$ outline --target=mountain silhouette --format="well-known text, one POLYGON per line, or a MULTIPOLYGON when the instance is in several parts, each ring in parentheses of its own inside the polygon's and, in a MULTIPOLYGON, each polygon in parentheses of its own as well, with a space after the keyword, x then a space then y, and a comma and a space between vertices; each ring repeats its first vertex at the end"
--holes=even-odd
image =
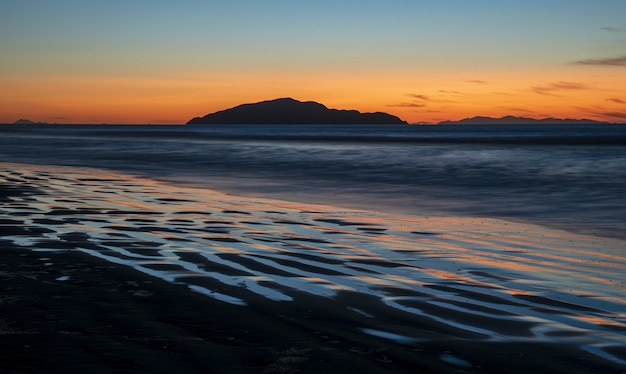
POLYGON ((195 117, 186 123, 191 125, 202 124, 406 124, 406 122, 395 116, 383 112, 367 113, 362 113, 355 110, 344 110, 330 109, 322 104, 310 101, 303 102, 290 98, 280 98, 278 99, 248 104, 244 104, 228 109, 205 115, 204 117, 195 117))
POLYGON ((523 124, 527 125, 542 124, 598 124, 607 123, 586 119, 564 119, 554 118, 536 119, 523 117, 507 116, 498 118, 479 116, 464 119, 457 121, 447 121, 439 122, 438 125, 463 124, 490 125, 491 124, 523 124))
POLYGON ((44 124, 49 124, 45 122, 37 122, 26 119, 20 119, 12 123, 14 124, 23 125, 27 125, 44 124))

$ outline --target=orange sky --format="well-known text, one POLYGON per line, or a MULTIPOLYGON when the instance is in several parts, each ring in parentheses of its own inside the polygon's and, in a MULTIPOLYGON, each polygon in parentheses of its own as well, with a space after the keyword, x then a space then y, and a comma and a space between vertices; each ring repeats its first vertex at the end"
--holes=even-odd
POLYGON ((412 123, 421 121, 432 122, 482 115, 497 117, 508 115, 535 117, 587 118, 615 122, 626 122, 626 97, 626 69, 601 69, 584 66, 561 66, 552 70, 546 69, 537 71, 460 73, 452 74, 444 72, 422 76, 406 71, 397 71, 392 74, 367 72, 348 74, 338 72, 309 74, 297 72, 274 72, 270 74, 240 73, 235 72, 203 75, 201 79, 146 77, 117 77, 78 75, 15 76, 2 79, 2 86, 17 87, 6 94, 0 116, 1 122, 12 122, 19 118, 55 123, 183 123, 191 118, 247 102, 253 102, 282 97, 318 101, 332 108, 366 111, 386 111, 412 123))
MULTIPOLYGON (((626 22, 614 14, 626 9, 626 4, 607 0, 603 11, 578 2, 571 3, 566 14, 560 6, 530 2, 525 5, 510 2, 509 7, 489 7, 487 2, 477 2, 484 10, 471 23, 461 17, 472 11, 467 4, 450 1, 423 9, 405 1, 391 1, 398 7, 384 8, 366 0, 357 8, 334 4, 332 16, 323 10, 335 3, 322 1, 318 9, 305 5, 276 8, 281 11, 267 14, 274 18, 259 20, 255 15, 268 9, 262 8, 242 12, 233 5, 197 5, 188 9, 140 2, 120 13, 124 3, 112 0, 107 6, 61 1, 56 8, 44 2, 33 0, 0 6, 0 46, 4 52, 0 65, 0 123, 11 123, 20 118, 55 123, 183 123, 194 117, 241 104, 284 97, 321 102, 330 108, 389 112, 409 122, 434 122, 478 116, 507 116, 586 118, 614 122, 626 122, 626 51, 626 22), (223 14, 211 22, 169 25, 195 15, 194 9, 201 14, 223 14), (111 24, 84 15, 108 13, 113 17, 111 24), (32 27, 25 29, 14 19, 33 19, 32 27), (156 23, 143 23, 143 17, 152 16, 156 23), (448 3, 454 3, 462 8, 452 12, 448 3), (357 22, 346 16, 356 12, 357 22), (587 24, 576 23, 588 16, 587 24)), ((287 4, 280 1, 270 1, 268 7, 287 4)))

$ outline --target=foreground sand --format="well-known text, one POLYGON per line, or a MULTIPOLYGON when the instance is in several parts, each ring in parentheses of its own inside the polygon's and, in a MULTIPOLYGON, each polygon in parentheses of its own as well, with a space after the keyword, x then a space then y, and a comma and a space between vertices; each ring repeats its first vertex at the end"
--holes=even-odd
POLYGON ((478 231, 474 221, 396 217, 370 212, 342 212, 335 208, 255 199, 238 199, 212 192, 187 190, 128 176, 77 169, 7 164, 2 165, 0 236, 0 371, 5 372, 132 372, 223 373, 246 372, 282 373, 299 372, 506 372, 619 373, 625 371, 626 350, 623 284, 616 274, 625 266, 618 241, 545 231, 527 232, 532 228, 485 219, 478 231), (608 255, 596 256, 588 251, 595 245, 608 249, 608 255), (571 253, 558 254, 562 242, 569 243, 571 253), (599 276, 598 269, 605 269, 606 280, 599 276))

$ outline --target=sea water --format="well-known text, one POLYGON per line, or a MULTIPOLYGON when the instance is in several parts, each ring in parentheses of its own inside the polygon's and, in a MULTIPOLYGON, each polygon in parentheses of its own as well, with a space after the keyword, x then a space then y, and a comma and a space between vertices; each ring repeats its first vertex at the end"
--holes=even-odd
POLYGON ((192 184, 234 193, 313 202, 321 202, 393 212, 426 215, 463 215, 497 217, 557 226, 595 234, 626 238, 626 125, 569 125, 413 126, 297 125, 99 126, 10 126, 0 127, 0 161, 92 167, 134 172, 180 184, 192 184))
MULTIPOLYGON (((80 251, 176 283, 220 301, 243 306, 256 304, 260 298, 278 303, 298 302, 305 295, 326 298, 350 314, 352 322, 344 328, 407 345, 439 339, 464 339, 479 342, 545 342, 573 345, 619 365, 626 365, 626 313, 626 247, 624 237, 626 162, 626 126, 73 126, 8 126, 0 128, 0 188, 3 192, 0 227, 8 229, 0 241, 34 251, 80 251)), ((465 362, 443 355, 441 360, 465 367, 465 362)))

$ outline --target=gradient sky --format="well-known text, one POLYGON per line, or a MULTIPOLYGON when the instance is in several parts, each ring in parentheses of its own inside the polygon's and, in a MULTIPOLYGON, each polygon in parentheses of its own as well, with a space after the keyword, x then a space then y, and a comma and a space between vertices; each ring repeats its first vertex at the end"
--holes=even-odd
POLYGON ((282 0, 0 0, 0 123, 11 123, 20 118, 57 123, 183 123, 191 118, 244 103, 284 97, 321 102, 331 108, 390 112, 410 122, 435 122, 481 115, 488 116, 567 117, 626 122, 626 0, 431 0, 318 0, 314 1, 282 0))

